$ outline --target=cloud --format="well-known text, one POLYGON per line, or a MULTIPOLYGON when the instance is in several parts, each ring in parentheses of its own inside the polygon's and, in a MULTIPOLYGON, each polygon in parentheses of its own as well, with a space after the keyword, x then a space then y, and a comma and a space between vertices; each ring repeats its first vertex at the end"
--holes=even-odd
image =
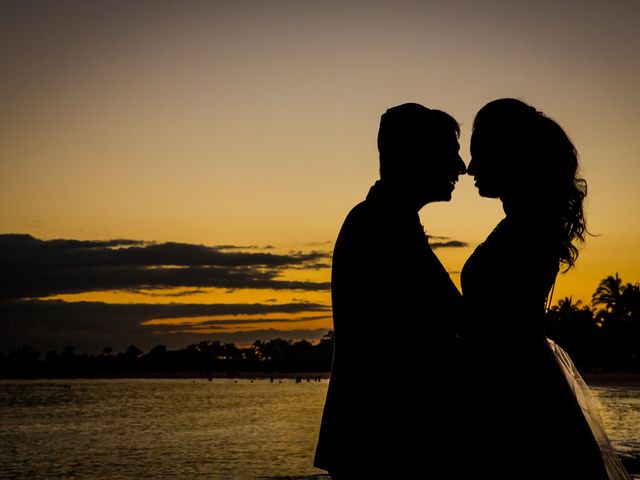
POLYGON ((162 304, 133 303, 127 304, 118 304, 99 302, 67 302, 60 300, 11 300, 0 303, 0 331, 12 328, 22 330, 37 328, 45 328, 53 331, 60 330, 72 330, 89 331, 94 333, 112 331, 127 332, 150 331, 142 322, 157 319, 212 316, 259 315, 277 313, 298 314, 330 311, 330 307, 322 304, 306 302, 279 304, 264 304, 260 303, 248 304, 182 304, 178 303, 162 304))
POLYGON ((429 240, 430 239, 441 240, 449 240, 450 238, 451 237, 444 236, 428 235, 429 240))
POLYGON ((197 289, 183 290, 175 292, 159 289, 152 291, 133 289, 127 289, 128 292, 151 297, 179 297, 190 296, 200 294, 207 291, 198 287, 197 289))
MULTIPOLYGON (((432 249, 443 248, 459 248, 468 246, 468 243, 462 241, 454 240, 447 240, 449 241, 437 242, 429 242, 432 249)), ((445 237, 429 237, 432 238, 447 238, 445 237)))
POLYGON ((451 240, 451 238, 446 236, 428 235, 429 243, 432 249, 443 248, 459 248, 468 246, 467 242, 456 240, 451 240))
POLYGON ((332 315, 316 315, 296 318, 270 318, 238 319, 221 319, 199 320, 192 322, 182 323, 172 323, 152 324, 147 326, 156 333, 161 330, 168 331, 184 330, 195 332, 202 329, 208 329, 218 327, 224 328, 229 327, 236 328, 239 326, 256 325, 268 323, 297 323, 332 318, 332 315))
POLYGON ((235 248, 251 248, 226 245, 220 247, 171 242, 161 243, 153 243, 131 240, 87 241, 61 239, 55 240, 40 240, 26 234, 1 234, 0 239, 0 257, 5 264, 10 266, 25 263, 44 266, 51 268, 60 267, 69 268, 90 266, 95 267, 143 266, 216 266, 233 267, 244 266, 285 267, 291 265, 298 265, 312 261, 320 261, 327 257, 326 252, 298 252, 287 255, 235 251, 230 253, 226 251, 235 248))
POLYGON ((265 271, 244 267, 231 268, 211 267, 161 268, 129 267, 87 267, 85 268, 62 268, 51 270, 39 268, 16 270, 9 277, 10 281, 1 294, 6 298, 24 298, 50 296, 56 294, 106 290, 131 290, 188 287, 212 287, 230 289, 241 289, 245 288, 281 290, 302 290, 313 291, 328 290, 331 285, 327 282, 293 281, 277 279, 279 273, 275 271, 265 271))
POLYGON ((234 289, 246 288, 319 291, 329 289, 329 282, 291 281, 281 279, 282 270, 287 268, 306 269, 328 268, 327 264, 322 262, 329 256, 326 252, 294 252, 286 255, 280 254, 229 251, 232 246, 226 245, 219 247, 170 242, 158 244, 124 239, 102 241, 56 240, 41 240, 25 234, 0 234, 0 263, 3 267, 7 286, 0 293, 0 298, 34 298, 58 294, 105 290, 125 290, 134 291, 185 287, 192 289, 211 287, 234 289))
POLYGON ((291 269, 302 270, 318 270, 331 268, 331 264, 329 263, 317 262, 319 263, 309 263, 301 266, 297 266, 291 267, 291 269))
MULTIPOLYGON (((41 351, 58 349, 67 344, 74 345, 80 351, 98 351, 108 344, 115 349, 125 349, 130 343, 142 348, 149 348, 158 344, 166 344, 178 349, 190 342, 214 338, 212 333, 201 332, 203 328, 221 330, 215 333, 215 338, 241 338, 245 341, 252 337, 244 331, 235 335, 237 329, 277 322, 294 323, 330 318, 331 307, 323 304, 304 302, 277 304, 176 304, 111 304, 100 302, 67 302, 60 300, 9 300, 0 303, 0 351, 28 344, 41 351), (181 324, 170 319, 194 317, 193 321, 181 324), (149 320, 167 319, 167 324, 144 324, 149 320), (265 318, 266 314, 284 314, 275 318, 265 318), (244 318, 229 318, 240 315, 244 318)), ((269 330, 261 329, 262 335, 269 330)))
POLYGON ((275 248, 271 245, 267 245, 263 247, 262 247, 255 245, 242 246, 234 245, 217 245, 216 248, 220 250, 266 250, 273 249, 275 248))
POLYGON ((325 241, 320 241, 308 242, 303 245, 307 246, 311 246, 316 247, 327 246, 332 244, 335 242, 332 240, 327 240, 325 241))

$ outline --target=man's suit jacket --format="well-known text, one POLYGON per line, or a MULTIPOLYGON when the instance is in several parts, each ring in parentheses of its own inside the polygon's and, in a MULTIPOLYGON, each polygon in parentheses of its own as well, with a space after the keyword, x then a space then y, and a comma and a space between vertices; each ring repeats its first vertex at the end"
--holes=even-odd
POLYGON ((364 475, 365 469, 380 473, 401 464, 407 466, 415 459, 422 462, 428 458, 426 435, 442 435, 453 405, 450 398, 455 379, 456 343, 456 322, 461 302, 460 294, 429 245, 417 213, 399 193, 378 182, 371 189, 365 201, 354 207, 347 217, 339 234, 333 254, 332 277, 332 295, 335 341, 332 371, 314 464, 331 472, 356 472, 364 475), (416 434, 426 442, 419 445, 409 439, 416 434))

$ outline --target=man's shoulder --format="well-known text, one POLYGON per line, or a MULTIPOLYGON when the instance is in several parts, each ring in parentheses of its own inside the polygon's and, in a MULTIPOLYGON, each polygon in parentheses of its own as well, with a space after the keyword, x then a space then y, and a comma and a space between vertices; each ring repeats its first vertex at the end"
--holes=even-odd
POLYGON ((363 200, 352 208, 347 215, 344 223, 359 222, 363 222, 367 221, 371 219, 375 216, 372 207, 371 203, 366 200, 363 200))
POLYGON ((412 223, 414 219, 411 215, 406 212, 396 209, 391 206, 381 202, 365 199, 353 207, 346 216, 344 223, 370 223, 375 224, 398 223, 412 223))
POLYGON ((369 235, 374 231, 382 229, 386 230, 388 225, 394 221, 393 216, 379 205, 368 200, 364 200, 356 205, 350 210, 345 219, 341 230, 341 234, 359 235, 357 234, 369 235))
POLYGON ((356 205, 349 211, 344 220, 339 234, 338 241, 347 239, 346 237, 351 238, 361 236, 359 235, 366 236, 371 227, 374 222, 374 216, 369 206, 365 200, 356 205))
POLYGON ((394 244, 404 242, 414 234, 415 226, 412 218, 400 212, 395 211, 379 203, 368 200, 364 200, 353 207, 346 216, 340 231, 338 239, 339 244, 359 244, 366 243, 376 249, 376 245, 387 248, 394 244))

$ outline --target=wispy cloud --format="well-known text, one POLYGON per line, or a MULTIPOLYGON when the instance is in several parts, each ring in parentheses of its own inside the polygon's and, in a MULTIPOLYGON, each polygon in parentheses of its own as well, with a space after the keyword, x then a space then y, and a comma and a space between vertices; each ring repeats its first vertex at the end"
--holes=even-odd
POLYGON ((305 302, 278 304, 271 303, 235 304, 188 304, 172 303, 168 304, 128 303, 117 304, 100 302, 68 302, 60 300, 12 300, 0 303, 0 330, 13 329, 21 330, 35 328, 45 328, 51 330, 77 330, 95 332, 103 330, 134 331, 145 330, 144 322, 148 320, 192 317, 279 314, 300 314, 314 312, 329 312, 331 307, 322 304, 305 302))
POLYGON ((224 319, 219 319, 201 320, 190 322, 179 322, 179 323, 168 321, 168 322, 148 324, 157 333, 158 330, 172 331, 178 330, 189 331, 196 331, 202 329, 208 329, 214 327, 234 327, 265 324, 284 323, 296 323, 320 320, 331 318, 331 315, 314 315, 295 318, 264 318, 224 319))
MULTIPOLYGON (((445 248, 459 248, 468 246, 468 243, 462 241, 454 240, 449 240, 445 241, 438 241, 434 242, 430 241, 429 243, 432 249, 445 248)), ((445 237, 429 237, 432 238, 447 238, 445 237)))
POLYGON ((324 240, 326 241, 322 241, 308 242, 304 244, 305 246, 318 247, 326 247, 334 243, 334 241, 332 240, 324 240))
POLYGON ((56 240, 41 240, 25 234, 0 234, 0 262, 4 269, 7 287, 0 292, 0 298, 34 298, 66 293, 76 293, 101 290, 123 290, 134 291, 185 287, 192 289, 211 287, 234 289, 241 288, 316 291, 329 289, 329 282, 292 281, 281 278, 285 268, 308 269, 328 268, 326 261, 327 252, 296 252, 288 254, 236 251, 229 244, 219 247, 170 242, 160 244, 124 239, 102 241, 56 240))

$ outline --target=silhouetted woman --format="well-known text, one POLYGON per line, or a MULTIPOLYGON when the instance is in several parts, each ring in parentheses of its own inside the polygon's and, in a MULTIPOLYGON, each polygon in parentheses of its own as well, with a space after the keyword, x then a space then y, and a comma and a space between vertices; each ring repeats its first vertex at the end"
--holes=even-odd
POLYGON ((556 122, 525 103, 514 99, 501 99, 489 103, 479 111, 474 121, 469 169, 481 196, 501 199, 506 216, 466 262, 461 274, 463 296, 469 311, 469 320, 462 335, 470 368, 469 414, 464 419, 467 423, 469 461, 462 467, 461 476, 498 479, 623 479, 628 477, 614 453, 602 427, 593 398, 565 352, 545 337, 542 328, 545 304, 561 267, 566 271, 574 265, 578 255, 577 244, 584 241, 586 229, 583 205, 587 183, 577 175, 578 155, 572 142, 556 122))

